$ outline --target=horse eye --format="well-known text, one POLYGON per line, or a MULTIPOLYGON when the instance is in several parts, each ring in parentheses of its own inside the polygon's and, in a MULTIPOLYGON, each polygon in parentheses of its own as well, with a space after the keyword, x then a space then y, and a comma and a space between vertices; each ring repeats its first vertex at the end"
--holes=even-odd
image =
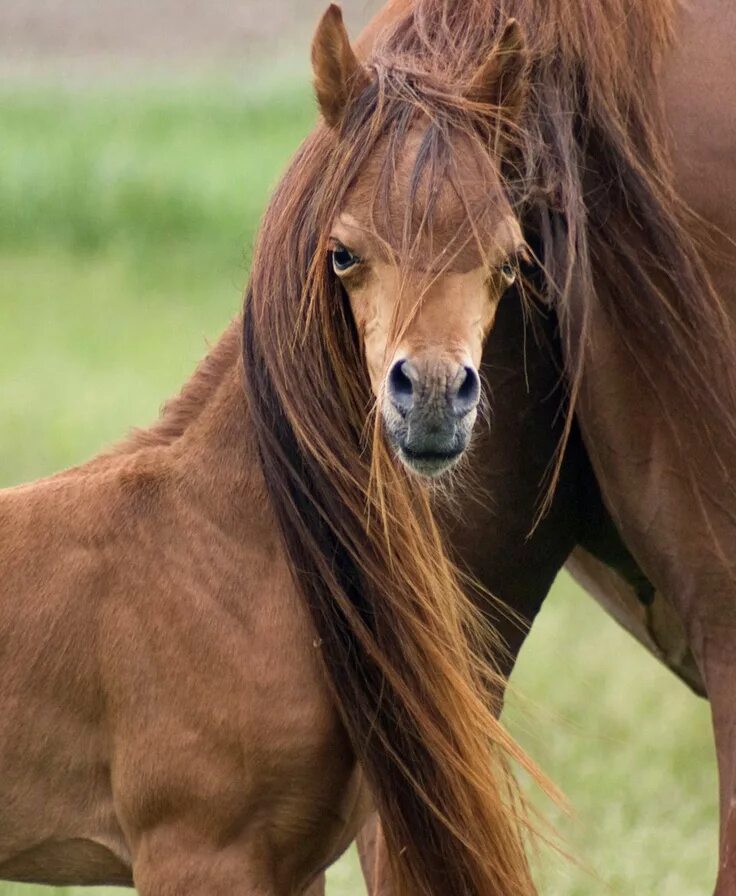
POLYGON ((515 282, 517 274, 515 266, 510 262, 504 262, 500 268, 500 272, 503 278, 506 282, 507 286, 511 286, 515 282))
POLYGON ((335 272, 339 274, 343 273, 355 265, 359 262, 360 258, 343 245, 339 244, 332 250, 332 261, 335 272))

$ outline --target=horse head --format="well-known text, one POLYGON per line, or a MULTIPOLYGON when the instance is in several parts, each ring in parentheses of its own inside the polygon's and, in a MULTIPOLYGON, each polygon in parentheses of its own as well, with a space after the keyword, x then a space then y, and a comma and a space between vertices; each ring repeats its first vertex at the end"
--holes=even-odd
POLYGON ((515 126, 523 107, 526 52, 519 26, 512 19, 474 71, 459 76, 408 51, 382 56, 380 43, 367 63, 360 62, 351 46, 338 7, 331 6, 315 33, 312 54, 316 94, 324 120, 346 150, 361 141, 369 145, 336 207, 327 243, 328 263, 348 299, 385 433, 400 459, 414 472, 434 478, 454 466, 467 450, 483 396, 478 366, 501 296, 515 280, 525 242, 500 172, 505 133, 515 126))

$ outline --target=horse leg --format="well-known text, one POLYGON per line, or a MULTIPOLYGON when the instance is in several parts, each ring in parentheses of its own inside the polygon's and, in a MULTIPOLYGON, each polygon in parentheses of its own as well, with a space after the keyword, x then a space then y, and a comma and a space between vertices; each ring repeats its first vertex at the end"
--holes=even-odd
POLYGON ((369 896, 393 896, 394 891, 387 848, 378 814, 374 813, 366 823, 357 838, 357 846, 362 870, 369 896))
POLYGON ((719 778, 720 818, 719 868, 715 896, 736 896, 736 700, 734 696, 734 683, 736 679, 736 627, 714 619, 710 624, 701 622, 702 639, 701 658, 711 709, 716 749, 719 778))
MULTIPOLYGON (((732 705, 727 712, 720 713, 714 705, 713 716, 718 763, 720 794, 720 824, 719 865, 715 896, 736 896, 736 747, 734 743, 734 730, 736 730, 736 708, 732 705)), ((736 672, 732 667, 731 672, 736 672)))
POLYGON ((326 890, 326 881, 325 874, 321 873, 318 877, 312 884, 306 892, 304 896, 325 896, 326 890))

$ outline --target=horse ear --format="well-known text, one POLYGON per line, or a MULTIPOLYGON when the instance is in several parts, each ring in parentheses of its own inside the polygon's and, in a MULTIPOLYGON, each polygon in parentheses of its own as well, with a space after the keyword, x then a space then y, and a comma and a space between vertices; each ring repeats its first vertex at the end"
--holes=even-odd
POLYGON ((507 23, 502 34, 485 63, 480 68, 473 77, 467 97, 477 102, 500 107, 506 116, 512 120, 517 120, 522 111, 527 91, 526 71, 528 64, 528 56, 525 38, 521 27, 516 19, 510 18, 507 23))
POLYGON ((340 7, 333 3, 326 10, 316 30, 312 45, 312 63, 316 96, 320 110, 326 121, 332 127, 339 125, 351 96, 360 92, 369 82, 369 75, 357 58, 350 43, 344 24, 340 7))

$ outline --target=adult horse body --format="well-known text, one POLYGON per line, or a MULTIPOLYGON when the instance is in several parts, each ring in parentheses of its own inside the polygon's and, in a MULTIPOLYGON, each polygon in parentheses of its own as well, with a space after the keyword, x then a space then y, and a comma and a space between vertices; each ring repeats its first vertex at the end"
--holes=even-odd
MULTIPOLYGON (((420 23, 413 43, 435 60, 441 55, 431 42, 453 44, 446 31, 464 35, 474 20, 480 32, 493 20, 499 35, 511 15, 520 22, 528 44, 531 96, 520 138, 503 141, 533 200, 520 205, 525 236, 539 238, 550 303, 559 317, 563 358, 585 447, 572 435, 552 513, 562 527, 542 528, 525 544, 521 526, 494 544, 484 535, 507 535, 505 509, 495 513, 471 500, 453 540, 483 582, 531 620, 556 571, 576 544, 572 568, 626 626, 698 692, 706 693, 712 705, 721 784, 721 864, 716 893, 736 894, 736 723, 734 640, 735 450, 735 364, 736 112, 722 97, 736 93, 736 9, 724 0, 712 0, 686 8, 667 0, 627 3, 471 2, 457 6, 413 0, 394 0, 368 28, 358 45, 369 63, 391 64, 392 42, 420 23), (515 575, 542 558, 536 573, 515 575)), ((474 458, 491 493, 514 495, 514 484, 545 469, 536 455, 507 456, 510 487, 482 454, 494 440, 484 439, 474 458)), ((541 413, 539 450, 553 456, 558 435, 548 412, 541 413)), ((519 366, 511 393, 520 401, 519 416, 531 412, 533 401, 524 397, 519 366)), ((498 387, 491 375, 495 405, 514 423, 498 387)), ((533 522, 532 499, 512 519, 533 522)), ((508 629, 512 651, 518 649, 524 634, 508 629)), ((540 383, 555 378, 540 360, 540 383)))

